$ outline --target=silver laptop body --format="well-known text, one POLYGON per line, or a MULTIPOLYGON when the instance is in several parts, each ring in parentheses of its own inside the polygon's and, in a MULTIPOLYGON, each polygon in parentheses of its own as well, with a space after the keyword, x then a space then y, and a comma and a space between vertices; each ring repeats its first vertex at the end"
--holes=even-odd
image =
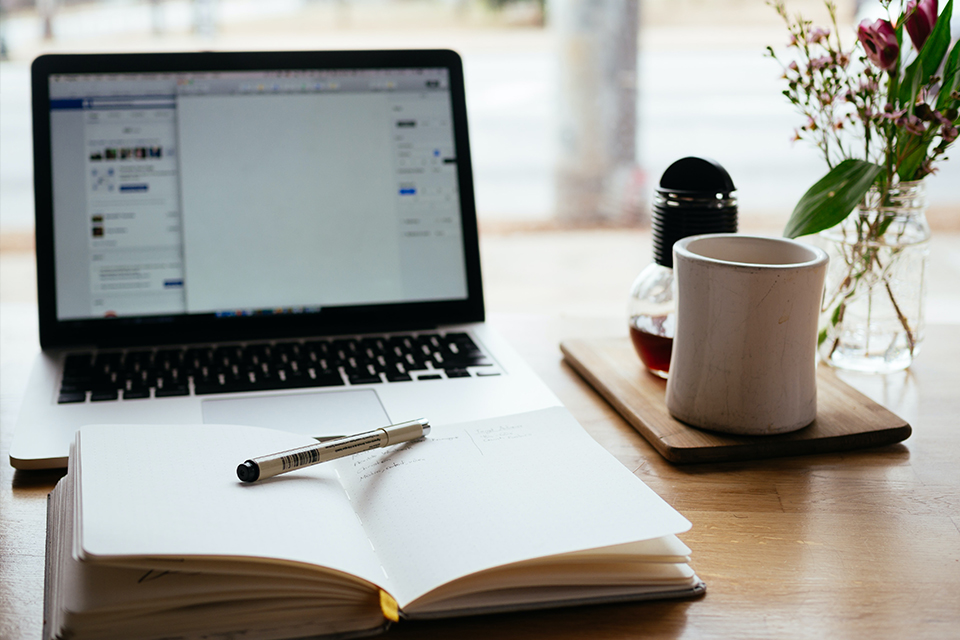
POLYGON ((435 425, 504 415, 560 404, 510 346, 485 324, 461 62, 451 51, 381 51, 75 55, 41 56, 33 64, 33 90, 39 316, 42 351, 34 364, 10 452, 11 465, 20 469, 63 467, 76 428, 90 423, 221 423, 266 426, 322 437, 342 435, 422 416, 435 425))

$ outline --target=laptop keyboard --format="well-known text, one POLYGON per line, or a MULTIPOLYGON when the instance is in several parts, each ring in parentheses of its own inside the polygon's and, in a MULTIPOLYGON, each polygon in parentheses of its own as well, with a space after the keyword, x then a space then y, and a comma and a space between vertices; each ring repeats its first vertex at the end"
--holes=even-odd
POLYGON ((491 375, 500 373, 466 333, 427 333, 395 336, 207 346, 181 348, 137 349, 69 354, 66 358, 58 403, 129 400, 146 398, 385 383, 491 375))

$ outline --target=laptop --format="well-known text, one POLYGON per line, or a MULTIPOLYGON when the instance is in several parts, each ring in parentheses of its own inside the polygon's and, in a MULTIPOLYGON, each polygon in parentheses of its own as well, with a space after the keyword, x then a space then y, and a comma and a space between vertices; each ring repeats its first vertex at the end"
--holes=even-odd
POLYGON ((10 450, 10 463, 18 469, 63 468, 76 428, 86 424, 244 424, 284 429, 322 438, 349 434, 423 416, 436 426, 556 406, 561 404, 507 343, 485 324, 461 59, 452 51, 393 51, 46 55, 33 62, 32 73, 40 352, 33 367, 10 450))

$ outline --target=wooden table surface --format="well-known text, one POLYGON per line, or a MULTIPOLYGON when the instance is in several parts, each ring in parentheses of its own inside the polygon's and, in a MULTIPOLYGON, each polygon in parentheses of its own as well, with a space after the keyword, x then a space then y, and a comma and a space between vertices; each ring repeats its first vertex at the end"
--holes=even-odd
MULTIPOLYGON (((493 316, 492 322, 518 349, 596 439, 694 524, 681 538, 693 549, 692 565, 707 585, 707 596, 693 601, 623 604, 433 622, 402 622, 385 636, 399 638, 937 638, 960 637, 960 369, 960 325, 931 325, 921 356, 909 372, 883 377, 843 375, 845 380, 911 422, 914 433, 905 443, 874 450, 763 461, 676 467, 664 460, 563 362, 558 347, 560 339, 622 335, 622 319, 584 319, 531 315, 493 316)), ((45 500, 61 473, 18 473, 8 466, 8 451, 27 366, 36 348, 35 312, 30 305, 0 304, 3 327, 0 352, 0 639, 38 638, 42 624, 45 500)))

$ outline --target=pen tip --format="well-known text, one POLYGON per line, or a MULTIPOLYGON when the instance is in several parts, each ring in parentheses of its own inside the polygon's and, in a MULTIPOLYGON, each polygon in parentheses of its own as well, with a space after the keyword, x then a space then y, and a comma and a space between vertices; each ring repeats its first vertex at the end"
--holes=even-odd
POLYGON ((431 431, 431 426, 428 424, 424 424, 422 427, 422 434, 423 436, 427 436, 431 431))

